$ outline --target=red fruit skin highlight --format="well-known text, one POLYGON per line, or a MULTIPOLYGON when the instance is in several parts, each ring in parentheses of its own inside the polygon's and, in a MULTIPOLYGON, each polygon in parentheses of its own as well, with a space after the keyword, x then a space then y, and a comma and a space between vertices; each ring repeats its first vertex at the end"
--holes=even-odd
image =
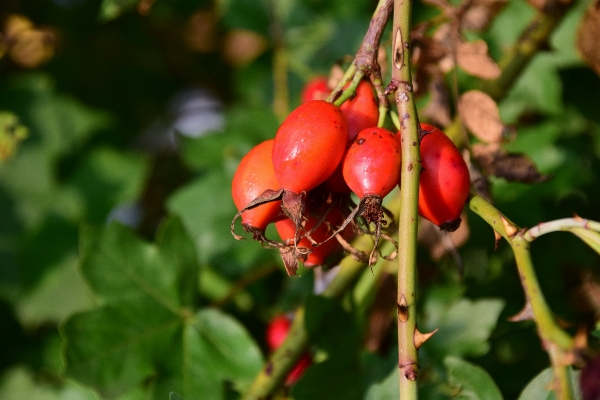
POLYGON ((298 107, 286 118, 277 131, 273 146, 272 159, 276 177, 281 188, 296 193, 310 190, 322 183, 335 171, 343 156, 347 145, 348 127, 346 119, 339 108, 330 103, 319 100, 313 100, 298 107))

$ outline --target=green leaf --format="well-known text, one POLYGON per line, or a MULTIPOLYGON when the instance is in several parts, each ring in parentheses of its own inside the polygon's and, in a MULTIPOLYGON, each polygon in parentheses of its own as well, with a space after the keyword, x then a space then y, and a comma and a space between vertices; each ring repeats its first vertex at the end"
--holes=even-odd
MULTIPOLYGON (((556 400, 555 392, 551 389, 554 376, 551 368, 547 368, 541 372, 529 382, 523 390, 517 400, 556 400)), ((581 399, 581 394, 579 391, 579 371, 574 371, 569 366, 569 371, 572 393, 571 398, 577 399, 581 399)))
POLYGON ((500 313, 504 306, 504 302, 499 299, 482 299, 474 301, 467 299, 462 299, 445 306, 445 312, 428 312, 433 307, 428 300, 425 306, 425 312, 426 318, 423 325, 426 331, 432 331, 439 327, 439 331, 424 344, 423 349, 439 358, 444 358, 448 355, 463 356, 479 356, 485 354, 489 349, 488 339, 497 322, 500 313))
POLYGON ((66 375, 93 387, 105 396, 113 397, 131 393, 149 380, 153 382, 151 398, 164 399, 173 390, 183 393, 185 397, 224 400, 225 381, 233 382, 235 388, 244 388, 262 367, 263 360, 259 349, 243 326, 234 319, 217 310, 208 309, 193 313, 192 308, 196 301, 197 264, 194 245, 186 235, 181 222, 176 219, 169 219, 159 228, 155 245, 144 242, 124 227, 114 223, 102 230, 86 229, 82 235, 81 245, 83 273, 103 307, 72 316, 61 329, 66 344, 65 359, 67 364, 66 375))
POLYGON ((394 367, 391 372, 382 380, 371 385, 367 390, 364 399, 367 400, 394 400, 398 399, 399 388, 398 369, 394 367))
POLYGON ((99 20, 102 22, 107 22, 114 19, 118 17, 124 13, 134 8, 140 0, 103 0, 101 4, 99 15, 99 20))
POLYGON ((96 394, 91 390, 80 386, 72 382, 67 381, 62 383, 61 385, 51 384, 41 377, 35 376, 31 370, 24 366, 16 366, 7 370, 0 377, 0 397, 4 400, 21 400, 25 399, 46 400, 65 400, 69 399, 86 400, 100 400, 96 394))
POLYGON ((489 374, 479 366, 474 365, 456 357, 446 357, 444 362, 448 375, 449 384, 455 387, 458 393, 454 398, 460 399, 483 400, 502 400, 502 395, 499 389, 489 374))
POLYGON ((109 211, 119 204, 134 201, 141 193, 149 167, 148 160, 142 156, 99 147, 95 149, 83 159, 76 169, 69 185, 81 197, 86 209, 86 221, 96 223, 101 223, 106 220, 109 211))
POLYGON ((228 250, 237 243, 230 233, 230 226, 231 220, 237 211, 231 197, 231 181, 223 172, 214 171, 197 179, 173 194, 167 202, 167 206, 170 211, 179 215, 182 219, 195 241, 202 263, 208 263, 215 254, 228 250))
POLYGON ((185 366, 183 378, 186 397, 193 398, 199 398, 198 393, 202 399, 219 398, 223 397, 223 380, 233 380, 240 391, 248 387, 262 367, 263 363, 261 352, 245 329, 234 319, 216 309, 206 309, 199 311, 185 328, 184 337, 184 348, 188 350, 185 354, 183 362, 185 366))
POLYGON ((169 392, 169 400, 186 400, 175 392, 171 392, 170 394, 169 392))
POLYGON ((581 228, 573 228, 569 230, 578 237, 594 250, 596 253, 600 254, 600 232, 593 231, 589 229, 581 228))
POLYGON ((84 249, 81 268, 85 277, 96 294, 106 303, 118 303, 122 301, 141 299, 150 299, 177 314, 179 307, 190 306, 189 294, 180 292, 182 287, 191 288, 187 280, 197 281, 197 266, 194 258, 187 258, 194 255, 193 244, 187 236, 183 227, 178 220, 168 220, 163 226, 157 236, 158 240, 156 245, 149 244, 141 240, 127 228, 114 222, 97 238, 84 238, 83 242, 88 244, 84 249), (181 248, 185 250, 185 254, 179 254, 177 250, 181 248))

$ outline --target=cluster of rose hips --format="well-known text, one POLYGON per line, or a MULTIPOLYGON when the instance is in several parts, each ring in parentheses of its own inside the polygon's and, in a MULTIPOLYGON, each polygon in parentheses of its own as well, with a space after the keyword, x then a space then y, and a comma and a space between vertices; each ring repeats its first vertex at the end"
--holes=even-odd
MULTIPOLYGON (((382 200, 400 183, 402 135, 377 126, 379 114, 378 105, 370 81, 362 80, 357 87, 355 95, 338 107, 322 99, 328 92, 323 81, 318 80, 308 85, 302 95, 303 103, 288 115, 277 131, 275 138, 261 143, 252 149, 241 161, 232 181, 232 197, 239 211, 232 223, 232 232, 237 239, 242 238, 233 232, 235 220, 241 215, 244 230, 251 233, 254 239, 279 248, 289 273, 293 275, 299 259, 308 267, 323 264, 326 257, 354 232, 371 232, 375 237, 375 249, 383 227, 386 223, 382 200), (283 242, 279 242, 266 238, 264 229, 273 222, 283 242), (361 200, 357 206, 352 206, 351 192, 361 200), (375 232, 369 231, 369 226, 375 226, 375 232), (328 240, 335 236, 339 240, 328 240)), ((470 187, 469 172, 459 150, 442 131, 430 125, 421 124, 420 152, 422 165, 419 188, 419 214, 444 230, 453 231, 460 223, 460 215, 468 196, 470 187)), ((372 262, 373 253, 365 259, 372 262)))

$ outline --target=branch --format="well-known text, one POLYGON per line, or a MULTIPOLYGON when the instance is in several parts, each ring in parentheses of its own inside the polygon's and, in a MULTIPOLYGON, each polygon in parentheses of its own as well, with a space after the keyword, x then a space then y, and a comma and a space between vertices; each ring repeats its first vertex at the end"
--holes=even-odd
POLYGON ((385 95, 382 82, 381 71, 378 61, 378 53, 383 32, 391 14, 393 4, 393 0, 379 0, 377 7, 371 20, 370 25, 359 49, 356 54, 352 64, 346 72, 343 78, 329 96, 328 101, 335 101, 334 104, 338 106, 353 95, 356 87, 360 81, 364 76, 369 76, 378 96, 379 106, 379 117, 378 126, 383 126, 389 106, 387 96, 385 95), (350 86, 344 89, 349 82, 352 82, 350 86))
POLYGON ((489 203, 479 196, 474 196, 470 202, 470 208, 483 219, 501 236, 508 241, 514 253, 521 282, 526 298, 526 304, 523 312, 511 320, 516 321, 528 319, 533 319, 537 326, 538 333, 544 348, 549 354, 555 376, 554 388, 559 399, 563 400, 572 399, 572 390, 568 376, 568 367, 572 362, 574 346, 573 339, 558 326, 552 313, 545 300, 537 279, 529 251, 529 241, 522 230, 507 218, 498 210, 489 203))
POLYGON ((406 400, 417 399, 417 379, 419 369, 417 351, 414 341, 416 330, 416 309, 415 302, 417 215, 419 177, 421 169, 419 149, 418 118, 414 100, 410 62, 411 1, 395 0, 394 4, 392 64, 392 80, 386 91, 396 91, 395 95, 402 135, 401 144, 402 161, 401 172, 401 199, 399 237, 398 291, 397 295, 400 399, 406 400))
POLYGON ((580 218, 581 217, 567 218, 541 223, 527 230, 523 234, 523 238, 530 243, 538 237, 547 233, 559 231, 570 231, 575 228, 579 228, 589 230, 600 232, 600 223, 598 222, 580 218))

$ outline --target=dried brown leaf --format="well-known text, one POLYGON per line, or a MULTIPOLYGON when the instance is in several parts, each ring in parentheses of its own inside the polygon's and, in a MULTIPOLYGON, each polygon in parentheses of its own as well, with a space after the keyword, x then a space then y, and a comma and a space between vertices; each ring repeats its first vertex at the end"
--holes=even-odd
POLYGON ((493 19, 504 7, 508 2, 508 0, 474 0, 463 16, 461 22, 462 29, 469 30, 485 30, 489 25, 493 19))
POLYGON ((549 176, 540 173, 530 158, 523 154, 517 153, 508 153, 495 144, 488 145, 484 144, 477 144, 472 147, 472 155, 481 167, 486 175, 492 175, 503 178, 509 181, 513 181, 527 183, 536 183, 548 180, 549 176))
POLYGON ((498 107, 495 101, 489 95, 477 90, 464 92, 459 101, 458 107, 460 115, 467 128, 479 139, 485 142, 492 143, 496 143, 500 142, 513 131, 504 125, 501 120, 498 107))
POLYGON ((579 25, 577 37, 577 48, 585 62, 600 76, 600 46, 598 46, 598 39, 600 36, 600 0, 596 0, 587 10, 579 25))
POLYGON ((456 59, 459 66, 469 74, 484 79, 494 79, 499 77, 501 73, 500 67, 488 56, 488 47, 486 42, 482 40, 478 40, 473 42, 461 42, 457 45, 456 52, 456 59))

